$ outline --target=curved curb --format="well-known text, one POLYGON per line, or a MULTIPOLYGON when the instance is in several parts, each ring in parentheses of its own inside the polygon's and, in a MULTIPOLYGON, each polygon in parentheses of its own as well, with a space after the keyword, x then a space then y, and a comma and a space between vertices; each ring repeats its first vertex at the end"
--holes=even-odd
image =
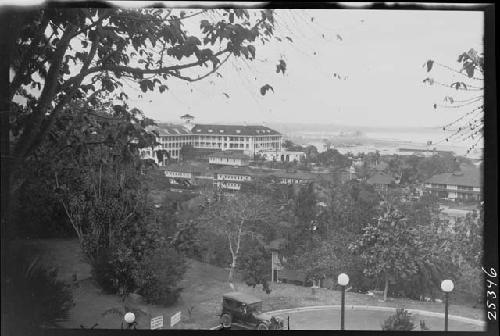
MULTIPOLYGON (((278 310, 266 312, 266 313, 280 315, 278 314, 293 313, 308 311, 324 310, 333 309, 339 309, 342 307, 339 305, 325 305, 321 306, 312 306, 278 310)), ((398 308, 393 307, 373 306, 351 305, 346 305, 346 309, 357 310, 370 310, 389 311, 393 311, 398 308)), ((474 324, 482 327, 486 327, 486 322, 482 321, 455 315, 448 315, 449 319, 461 322, 474 324)), ((437 317, 444 318, 444 314, 422 310, 416 309, 406 309, 409 313, 414 313, 425 316, 437 317)))

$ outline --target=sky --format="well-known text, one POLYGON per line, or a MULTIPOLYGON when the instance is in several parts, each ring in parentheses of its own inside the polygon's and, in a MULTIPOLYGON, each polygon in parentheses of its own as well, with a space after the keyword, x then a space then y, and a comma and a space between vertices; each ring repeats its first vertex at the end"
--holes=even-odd
MULTIPOLYGON (((131 99, 130 104, 139 107, 147 116, 160 121, 179 121, 179 116, 188 113, 196 117, 195 122, 216 122, 257 124, 278 122, 309 123, 326 123, 357 126, 392 127, 418 127, 441 126, 456 119, 460 115, 461 109, 433 109, 434 103, 442 104, 444 96, 451 95, 456 100, 471 98, 476 92, 458 92, 453 89, 426 85, 422 82, 428 75, 423 65, 429 59, 460 70, 457 60, 459 54, 472 48, 482 52, 483 16, 481 12, 467 11, 418 11, 277 9, 276 14, 276 33, 283 41, 272 41, 265 45, 257 44, 256 60, 250 61, 231 57, 221 70, 222 78, 213 76, 196 83, 186 83, 175 79, 168 83, 169 90, 161 94, 157 92, 144 94, 132 86, 127 89, 131 99), (284 75, 276 73, 276 65, 281 58, 288 64, 284 75), (275 90, 262 96, 258 90, 265 84, 271 85, 275 90), (290 37, 293 43, 285 38, 290 37)), ((436 67, 429 75, 442 82, 453 83, 455 76, 452 72, 436 67)), ((199 25, 202 15, 193 18, 185 25, 188 30, 199 25)), ((474 84, 482 86, 482 81, 474 84)))

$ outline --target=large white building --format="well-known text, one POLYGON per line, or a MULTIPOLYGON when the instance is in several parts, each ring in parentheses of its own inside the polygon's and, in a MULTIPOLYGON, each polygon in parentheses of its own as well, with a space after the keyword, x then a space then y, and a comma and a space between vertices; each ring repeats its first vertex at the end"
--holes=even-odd
POLYGON ((216 151, 237 150, 253 158, 255 154, 265 151, 282 152, 282 140, 283 136, 277 131, 265 126, 249 125, 239 125, 193 124, 194 117, 186 114, 180 118, 184 121, 182 125, 168 124, 160 124, 148 129, 156 134, 158 145, 154 148, 145 148, 140 151, 143 159, 152 159, 158 164, 163 165, 167 159, 178 159, 183 146, 190 145, 194 148, 212 150, 216 151), (157 154, 160 150, 165 153, 160 161, 157 154))

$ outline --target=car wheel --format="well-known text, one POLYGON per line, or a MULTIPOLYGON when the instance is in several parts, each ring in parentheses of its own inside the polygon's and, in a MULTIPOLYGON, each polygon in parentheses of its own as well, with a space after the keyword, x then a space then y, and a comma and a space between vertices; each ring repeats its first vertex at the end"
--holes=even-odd
POLYGON ((257 330, 268 330, 268 328, 266 324, 264 323, 260 323, 257 328, 257 330))
POLYGON ((228 314, 223 314, 220 320, 222 325, 227 328, 231 326, 231 324, 232 320, 230 315, 228 314))

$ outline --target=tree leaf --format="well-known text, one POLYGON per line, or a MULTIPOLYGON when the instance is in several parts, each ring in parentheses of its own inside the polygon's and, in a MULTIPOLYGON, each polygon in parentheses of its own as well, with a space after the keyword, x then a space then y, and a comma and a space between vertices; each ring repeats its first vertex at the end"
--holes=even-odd
POLYGON ((260 91, 261 95, 266 95, 267 91, 270 90, 274 92, 274 91, 273 87, 268 84, 266 84, 260 88, 260 91))
POLYGON ((426 63, 427 68, 427 72, 430 72, 433 66, 434 62, 433 60, 428 60, 426 63))

